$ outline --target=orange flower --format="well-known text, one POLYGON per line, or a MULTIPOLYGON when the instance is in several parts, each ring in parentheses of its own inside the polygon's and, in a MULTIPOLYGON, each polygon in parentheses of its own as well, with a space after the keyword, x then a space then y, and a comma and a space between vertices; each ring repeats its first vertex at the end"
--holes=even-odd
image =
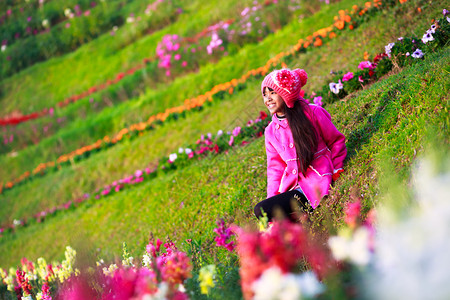
POLYGON ((352 30, 354 29, 353 25, 349 25, 349 29, 352 30))
POLYGON ((285 62, 281 62, 281 66, 284 70, 285 68, 286 70, 287 66, 285 62))
POLYGON ((398 1, 402 4, 408 1, 406 0, 400 0, 398 1))
POLYGON ((417 10, 420 14, 422 11, 423 10, 419 7, 418 6, 417 10))
POLYGON ((363 55, 365 61, 369 60, 369 54, 366 50, 364 53, 364 57, 363 55))
MULTIPOLYGON (((366 2, 365 5, 366 8, 370 8, 372 4, 371 2, 366 2)), ((401 1, 403 0, 399 0, 401 1)))
POLYGON ((319 38, 317 38, 314 43, 313 45, 316 47, 318 47, 322 45, 323 43, 321 39, 319 38))
POLYGON ((344 29, 345 23, 344 21, 340 20, 339 20, 334 23, 334 24, 336 28, 340 30, 344 29))
POLYGON ((336 37, 336 33, 335 32, 331 32, 329 35, 330 40, 331 39, 336 37))
POLYGON ((348 23, 351 21, 351 17, 348 15, 347 14, 344 18, 344 21, 348 23))

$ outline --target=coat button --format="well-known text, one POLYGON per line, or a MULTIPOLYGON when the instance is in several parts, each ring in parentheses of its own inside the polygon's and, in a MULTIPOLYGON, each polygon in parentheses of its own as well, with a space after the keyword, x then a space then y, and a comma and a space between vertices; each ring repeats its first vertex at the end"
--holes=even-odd
POLYGON ((279 129, 280 126, 278 125, 280 124, 276 124, 276 129, 279 129))
POLYGON ((294 173, 294 175, 298 172, 294 169, 292 172, 293 175, 294 173))
POLYGON ((289 145, 290 148, 293 148, 294 146, 293 142, 292 144, 291 142, 289 145))

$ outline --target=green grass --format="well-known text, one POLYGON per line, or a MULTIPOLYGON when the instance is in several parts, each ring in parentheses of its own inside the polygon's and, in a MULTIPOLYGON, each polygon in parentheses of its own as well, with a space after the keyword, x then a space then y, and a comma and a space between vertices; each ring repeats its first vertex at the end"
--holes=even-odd
MULTIPOLYGON (((160 176, 126 191, 53 217, 41 224, 36 224, 20 230, 14 235, 6 235, 0 242, 0 266, 5 267, 16 264, 24 256, 33 259, 45 255, 47 259, 61 259, 64 246, 68 244, 109 259, 121 253, 121 241, 126 241, 134 256, 141 254, 150 231, 157 237, 169 236, 184 248, 184 240, 190 238, 200 241, 207 251, 216 252, 215 248, 210 249, 216 218, 222 216, 241 225, 253 221, 252 207, 265 196, 265 159, 263 138, 254 143, 227 154, 160 176)), ((427 59, 357 93, 344 102, 335 103, 327 108, 337 126, 348 137, 349 157, 345 167, 346 171, 334 188, 330 197, 317 213, 318 226, 321 220, 332 214, 335 222, 339 222, 341 204, 350 199, 350 195, 362 198, 365 208, 373 206, 378 200, 378 180, 382 178, 384 170, 380 169, 380 163, 388 157, 392 168, 405 183, 409 177, 409 169, 416 153, 422 154, 427 130, 438 132, 439 147, 449 147, 448 93, 450 85, 448 77, 450 57, 450 48, 431 55, 427 59)))

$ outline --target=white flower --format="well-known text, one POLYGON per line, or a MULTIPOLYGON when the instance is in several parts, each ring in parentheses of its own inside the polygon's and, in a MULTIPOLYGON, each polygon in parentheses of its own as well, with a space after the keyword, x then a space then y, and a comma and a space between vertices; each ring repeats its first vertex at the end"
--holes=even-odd
POLYGON ((112 276, 114 273, 116 269, 117 271, 118 267, 116 264, 112 264, 107 268, 105 267, 101 270, 103 270, 103 274, 107 276, 112 276))
POLYGON ((64 11, 64 15, 67 17, 69 17, 71 14, 71 10, 68 8, 67 7, 64 11))
POLYGON ((21 220, 14 219, 13 221, 13 225, 16 226, 20 226, 22 224, 21 220))
POLYGON ((411 56, 415 58, 421 58, 425 55, 424 54, 420 49, 416 49, 416 50, 411 56))
POLYGON ((192 153, 192 149, 188 148, 185 149, 185 154, 190 155, 188 154, 192 153))
POLYGON ((338 83, 331 82, 329 85, 330 90, 334 93, 337 94, 339 94, 340 90, 343 89, 343 85, 340 79, 338 83))
POLYGON ((178 150, 178 153, 181 154, 184 152, 184 149, 180 147, 178 150))
POLYGON ((150 256, 146 253, 143 256, 143 265, 148 268, 151 266, 152 261, 150 256))
POLYGON ((217 135, 218 136, 222 135, 223 134, 223 130, 218 130, 217 135))
POLYGON ((7 46, 6 45, 2 45, 1 47, 1 51, 4 52, 6 50, 7 46))
POLYGON ((42 22, 42 26, 45 28, 48 28, 49 27, 49 23, 48 19, 44 19, 42 22))
POLYGON ((264 271, 260 278, 253 283, 252 288, 255 294, 254 299, 257 300, 296 300, 305 297, 311 298, 318 295, 324 291, 324 286, 318 280, 315 274, 311 271, 300 274, 294 274, 290 273, 286 274, 282 274, 281 270, 275 266, 264 271))
POLYGON ((325 286, 321 283, 319 281, 315 273, 311 271, 310 271, 302 273, 299 277, 299 280, 301 288, 302 294, 303 294, 307 297, 311 298, 315 297, 324 292, 325 288, 325 286))
POLYGON ((278 268, 273 267, 264 271, 260 278, 252 284, 252 289, 255 294, 253 300, 282 300, 299 299, 301 294, 299 284, 295 284, 295 279, 292 277, 284 276, 278 268), (294 279, 294 282, 291 281, 294 279))
MULTIPOLYGON (((397 213, 391 209, 384 207, 378 210, 378 228, 375 243, 375 251, 372 268, 363 276, 365 287, 360 290, 367 290, 367 299, 450 299, 450 257, 448 253, 450 246, 450 194, 450 170, 442 174, 433 174, 431 162, 421 162, 418 168, 413 171, 412 186, 408 186, 416 198, 409 201, 410 205, 397 213)), ((439 161, 439 166, 449 166, 449 158, 439 161)), ((387 199, 386 204, 396 199, 392 197, 387 199)))
POLYGON ((385 52, 388 56, 389 57, 390 57, 391 51, 391 50, 395 44, 396 43, 389 43, 389 44, 385 46, 385 52))
POLYGON ((173 153, 169 155, 169 161, 174 162, 177 158, 177 154, 175 153, 173 153))
POLYGON ((352 236, 347 236, 342 234, 338 236, 334 236, 329 238, 328 243, 333 255, 336 260, 346 260, 350 262, 354 263, 360 266, 364 266, 368 264, 371 256, 371 253, 369 249, 369 243, 370 233, 366 227, 360 227, 356 229, 352 236))
POLYGON ((428 32, 424 34, 422 38, 422 42, 425 44, 430 41, 433 41, 434 39, 434 38, 430 32, 428 32))
POLYGON ((132 17, 127 17, 126 22, 129 23, 133 23, 135 19, 132 17))

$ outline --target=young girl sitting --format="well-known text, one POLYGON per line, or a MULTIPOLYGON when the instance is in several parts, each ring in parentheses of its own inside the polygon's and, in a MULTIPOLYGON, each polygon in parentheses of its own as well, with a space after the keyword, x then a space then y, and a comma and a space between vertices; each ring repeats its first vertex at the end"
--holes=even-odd
POLYGON ((336 180, 339 175, 343 170, 343 162, 347 153, 344 135, 338 131, 333 124, 329 113, 320 106, 310 104, 300 96, 300 91, 307 81, 307 75, 305 71, 300 69, 291 70, 287 69, 273 71, 264 78, 261 88, 265 105, 272 115, 272 120, 265 130, 265 142, 267 158, 267 199, 262 201, 255 206, 254 213, 259 218, 264 210, 270 222, 275 215, 277 210, 293 221, 297 221, 296 211, 299 207, 304 211, 311 211, 317 207, 324 196, 328 194, 332 180, 336 180))

